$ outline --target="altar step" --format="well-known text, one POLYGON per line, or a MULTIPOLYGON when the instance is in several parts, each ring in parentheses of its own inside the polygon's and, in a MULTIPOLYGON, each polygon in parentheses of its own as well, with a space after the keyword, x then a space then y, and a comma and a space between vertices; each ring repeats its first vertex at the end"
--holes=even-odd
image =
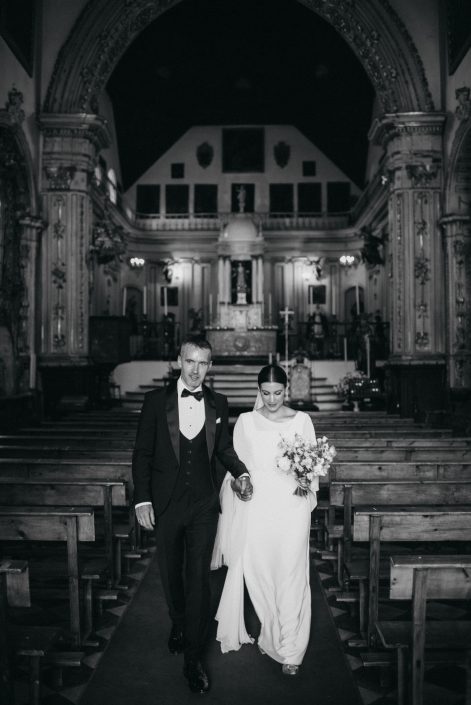
MULTIPOLYGON (((211 383, 214 390, 227 396, 231 408, 238 409, 245 409, 252 408, 257 394, 257 377, 261 365, 240 364, 230 365, 222 365, 214 364, 211 369, 207 381, 211 383)), ((326 378, 314 377, 311 381, 311 400, 322 411, 341 410, 341 404, 331 385, 327 382, 326 378)), ((138 389, 126 393, 123 403, 128 408, 138 408, 142 405, 145 392, 164 386, 164 380, 160 378, 154 378, 147 384, 140 385, 138 389)))

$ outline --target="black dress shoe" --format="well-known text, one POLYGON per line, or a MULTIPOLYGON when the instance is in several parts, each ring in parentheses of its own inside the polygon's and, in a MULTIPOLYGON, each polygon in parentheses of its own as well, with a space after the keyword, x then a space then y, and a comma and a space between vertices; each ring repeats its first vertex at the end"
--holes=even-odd
POLYGON ((168 642, 168 646, 170 653, 175 654, 179 654, 183 652, 184 648, 184 633, 181 627, 173 625, 169 636, 168 642))
POLYGON ((195 662, 189 662, 185 664, 183 671, 184 675, 188 680, 190 690, 194 693, 204 694, 210 690, 210 685, 208 676, 203 667, 200 661, 195 662))

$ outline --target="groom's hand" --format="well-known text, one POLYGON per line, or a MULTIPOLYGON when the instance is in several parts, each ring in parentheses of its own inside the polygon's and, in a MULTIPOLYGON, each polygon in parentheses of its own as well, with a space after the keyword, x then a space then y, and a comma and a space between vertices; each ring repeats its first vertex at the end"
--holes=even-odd
POLYGON ((151 504, 145 504, 135 508, 136 516, 139 524, 144 528, 148 530, 153 530, 155 523, 155 517, 153 508, 151 504))
POLYGON ((251 500, 253 492, 253 487, 249 476, 247 475, 236 479, 232 481, 232 488, 237 495, 240 500, 245 502, 251 500))

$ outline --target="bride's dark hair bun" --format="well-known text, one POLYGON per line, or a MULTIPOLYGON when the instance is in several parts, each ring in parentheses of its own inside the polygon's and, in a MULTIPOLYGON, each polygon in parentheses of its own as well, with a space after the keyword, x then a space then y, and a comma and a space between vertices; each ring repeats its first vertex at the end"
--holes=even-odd
POLYGON ((288 381, 286 373, 282 367, 278 365, 272 364, 266 366, 261 369, 258 375, 258 386, 260 387, 262 383, 277 383, 281 384, 286 388, 288 381))

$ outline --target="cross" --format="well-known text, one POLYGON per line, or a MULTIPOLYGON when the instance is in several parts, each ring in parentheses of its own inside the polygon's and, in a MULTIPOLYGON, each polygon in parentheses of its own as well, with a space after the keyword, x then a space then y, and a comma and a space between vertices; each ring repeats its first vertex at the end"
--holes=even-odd
POLYGON ((280 311, 279 314, 284 320, 285 344, 285 358, 286 370, 288 370, 288 349, 289 327, 289 316, 294 315, 294 311, 290 309, 287 305, 284 310, 280 311))

